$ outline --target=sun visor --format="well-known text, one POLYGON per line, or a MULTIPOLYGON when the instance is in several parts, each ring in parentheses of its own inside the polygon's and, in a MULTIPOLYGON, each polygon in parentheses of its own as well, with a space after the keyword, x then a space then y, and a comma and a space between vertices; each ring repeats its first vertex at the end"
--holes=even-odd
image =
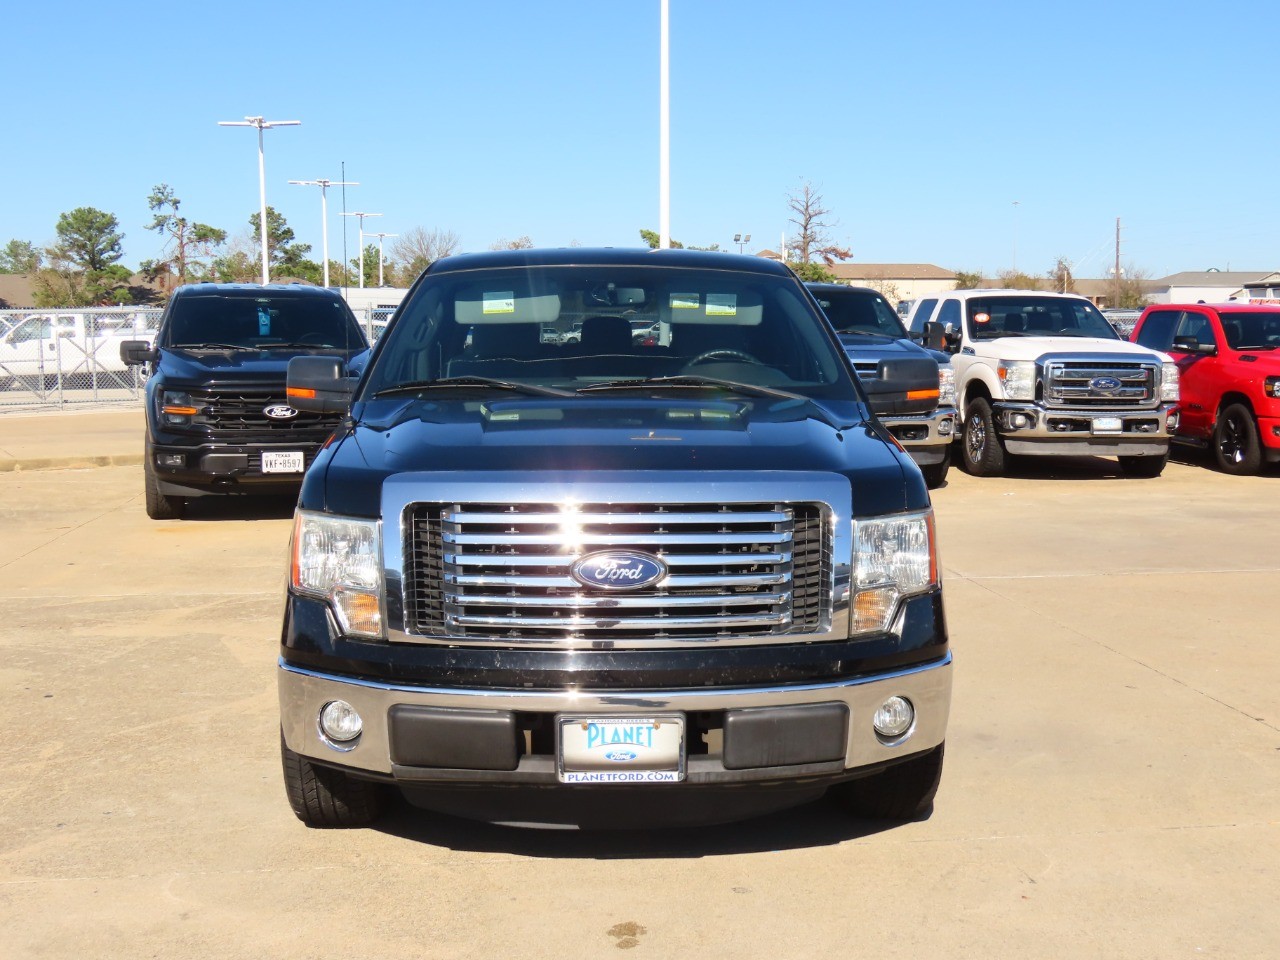
POLYGON ((460 291, 455 301, 455 319, 458 324, 466 326, 485 324, 555 323, 560 313, 560 297, 557 293, 531 289, 527 286, 495 284, 490 286, 465 288, 460 291))
POLYGON ((662 306, 663 319, 673 324, 695 324, 757 327, 762 321, 762 298, 757 292, 749 290, 736 291, 670 292, 662 306))

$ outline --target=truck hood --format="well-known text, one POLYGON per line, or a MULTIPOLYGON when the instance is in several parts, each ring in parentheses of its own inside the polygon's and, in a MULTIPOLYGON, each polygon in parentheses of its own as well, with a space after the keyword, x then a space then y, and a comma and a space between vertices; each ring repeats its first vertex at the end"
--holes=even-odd
MULTIPOLYGON (((322 503, 332 512, 367 516, 378 508, 382 480, 395 474, 437 471, 547 473, 563 477, 602 471, 826 471, 850 477, 860 515, 926 508, 929 498, 908 460, 886 437, 860 404, 832 404, 826 416, 809 404, 767 400, 667 401, 649 398, 572 399, 526 398, 466 402, 395 398, 363 404, 359 420, 328 454, 322 503)), ((312 488, 312 470, 301 499, 307 506, 322 495, 312 488)))
POLYGON ((987 358, 1009 360, 1036 360, 1048 354, 1071 354, 1104 355, 1114 358, 1129 358, 1137 360, 1149 360, 1155 358, 1166 362, 1171 359, 1166 355, 1129 342, 1099 338, 1073 337, 1038 337, 1016 336, 999 338, 973 344, 974 355, 987 358))
POLYGON ((927 348, 909 339, 904 338, 892 340, 856 334, 840 333, 839 338, 846 354, 853 360, 878 360, 889 357, 914 356, 928 356, 940 365, 949 364, 951 357, 948 353, 927 348))
POLYGON ((369 350, 349 351, 327 348, 305 351, 288 350, 198 351, 164 348, 157 368, 167 380, 203 382, 232 380, 284 382, 289 360, 295 356, 340 356, 346 358, 351 366, 356 366, 369 350))

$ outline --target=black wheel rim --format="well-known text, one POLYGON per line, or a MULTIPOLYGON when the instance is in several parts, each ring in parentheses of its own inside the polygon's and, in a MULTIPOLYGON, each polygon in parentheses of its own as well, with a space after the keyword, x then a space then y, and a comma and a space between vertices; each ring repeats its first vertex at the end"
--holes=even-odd
POLYGON ((1232 416, 1224 420, 1219 443, 1219 451, 1224 461, 1233 464, 1239 464, 1245 459, 1247 440, 1243 423, 1238 417, 1232 416))

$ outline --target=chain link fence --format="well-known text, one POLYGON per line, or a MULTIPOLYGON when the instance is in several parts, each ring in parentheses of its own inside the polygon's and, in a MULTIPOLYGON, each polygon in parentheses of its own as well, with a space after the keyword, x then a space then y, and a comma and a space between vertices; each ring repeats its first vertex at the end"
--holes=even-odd
MULTIPOLYGON (((120 343, 130 340, 154 341, 162 312, 159 308, 120 307, 0 310, 0 412, 30 409, 65 409, 98 404, 138 404, 145 394, 146 368, 125 366, 120 355, 120 343)), ((382 333, 394 307, 377 306, 354 312, 372 343, 382 333)))

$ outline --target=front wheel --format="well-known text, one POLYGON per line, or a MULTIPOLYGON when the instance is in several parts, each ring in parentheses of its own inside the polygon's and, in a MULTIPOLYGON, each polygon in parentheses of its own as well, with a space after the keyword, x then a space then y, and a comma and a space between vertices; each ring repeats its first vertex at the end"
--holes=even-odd
POLYGON ((1257 473, 1261 467, 1262 455, 1256 424, 1250 410, 1242 404, 1231 404, 1221 411, 1214 429, 1212 442, 1215 459, 1219 468, 1224 472, 1235 475, 1249 475, 1257 473))
POLYGON ((978 396, 967 405, 961 440, 963 464, 967 472, 975 476, 984 477, 998 476, 1005 471, 1005 452, 1002 440, 996 433, 992 408, 988 400, 978 396))
POLYGON ((309 759, 289 749, 281 733, 281 751, 284 780, 290 805, 297 818, 309 827, 332 828, 365 826, 374 822, 382 813, 385 789, 382 785, 353 777, 339 770, 312 763, 309 759))
POLYGON ((1164 470, 1168 460, 1168 453, 1160 456, 1119 456, 1119 463, 1122 473, 1128 478, 1155 478, 1160 476, 1164 470))
POLYGON ((945 744, 941 744, 928 753, 888 768, 881 773, 837 785, 829 791, 835 800, 848 812, 860 818, 902 820, 922 818, 930 812, 939 786, 943 765, 945 744))
POLYGON ((949 444, 941 461, 933 464, 923 465, 920 468, 924 477, 927 487, 932 490, 941 487, 945 481, 949 470, 951 459, 951 452, 949 444))
POLYGON ((153 455, 148 448, 145 453, 144 470, 144 482, 145 506, 148 517, 154 520, 164 520, 181 519, 186 505, 185 498, 166 495, 161 492, 153 463, 153 455))

